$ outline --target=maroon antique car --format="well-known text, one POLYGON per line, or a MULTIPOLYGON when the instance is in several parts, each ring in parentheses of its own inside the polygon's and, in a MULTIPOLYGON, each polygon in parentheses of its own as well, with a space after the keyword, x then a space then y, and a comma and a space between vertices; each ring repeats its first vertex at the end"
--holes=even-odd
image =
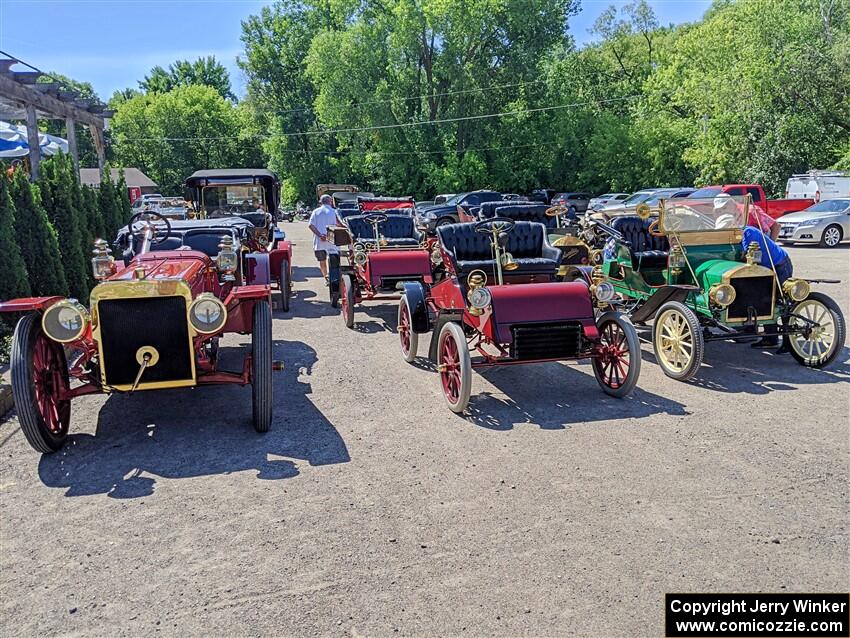
POLYGON ((174 223, 155 213, 139 213, 128 224, 130 259, 126 265, 117 266, 104 239, 96 242, 92 266, 98 283, 92 291, 89 309, 76 300, 54 297, 17 299, 0 303, 0 312, 21 314, 12 339, 11 370, 14 400, 21 427, 31 447, 47 454, 61 448, 69 431, 71 400, 81 395, 176 388, 215 384, 252 385, 253 427, 260 432, 269 430, 272 414, 272 357, 270 291, 268 283, 254 284, 249 273, 242 272, 239 254, 251 232, 251 222, 240 218, 174 223), (245 354, 240 371, 226 371, 219 368, 218 347, 220 337, 227 333, 251 334, 251 350, 245 354))
POLYGON ((419 335, 433 331, 429 356, 436 363, 446 401, 453 412, 464 412, 470 399, 473 368, 489 366, 591 358, 595 377, 605 393, 619 398, 630 393, 637 383, 641 361, 638 337, 632 324, 624 315, 604 308, 613 297, 613 287, 608 283, 560 282, 555 280, 561 257, 559 250, 549 245, 544 224, 496 217, 477 222, 446 225, 436 230, 448 276, 429 288, 417 282, 405 282, 398 315, 398 330, 402 354, 409 363, 416 359, 419 335), (596 308, 603 311, 595 317, 596 308))
POLYGON ((343 318, 348 328, 354 327, 354 305, 369 300, 398 300, 401 294, 402 285, 406 282, 417 282, 429 286, 433 281, 431 260, 434 254, 426 245, 424 235, 417 230, 412 216, 381 213, 371 213, 366 215, 350 216, 344 219, 345 227, 335 229, 334 234, 335 243, 347 247, 342 256, 348 261, 339 265, 339 293, 343 318))
POLYGON ((279 291, 280 308, 285 312, 289 310, 292 288, 292 250, 291 243, 277 225, 280 200, 280 180, 274 172, 257 168, 239 169, 228 168, 195 171, 184 183, 190 196, 195 216, 202 219, 222 219, 240 217, 251 222, 252 227, 248 237, 248 252, 250 261, 244 267, 253 271, 256 282, 276 283, 279 291))

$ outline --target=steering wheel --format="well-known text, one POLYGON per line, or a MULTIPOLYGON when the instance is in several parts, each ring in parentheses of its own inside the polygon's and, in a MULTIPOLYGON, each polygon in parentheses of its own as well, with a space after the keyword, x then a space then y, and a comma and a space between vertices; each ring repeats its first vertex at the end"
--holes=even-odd
MULTIPOLYGON (((158 238, 156 231, 150 239, 150 246, 157 245, 165 241, 169 237, 171 230, 171 225, 170 220, 158 212, 150 211, 141 211, 133 215, 128 222, 128 228, 132 237, 140 243, 144 241, 144 233, 140 237, 133 229, 134 224, 142 220, 143 217, 156 218, 160 221, 164 222, 166 226, 166 231, 164 235, 158 238)), ((146 230, 148 225, 144 225, 141 230, 146 230)), ((144 221, 151 221, 149 219, 144 221)))
POLYGON ((373 224, 381 223, 387 221, 388 217, 386 214, 377 213, 373 213, 365 216, 365 220, 369 223, 375 225, 373 224))
POLYGON ((545 211, 545 215, 551 217, 557 217, 566 214, 567 210, 562 206, 552 206, 545 211))
POLYGON ((486 219, 475 223, 474 228, 475 232, 486 234, 492 234, 494 231, 499 234, 506 234, 511 232, 516 225, 516 221, 512 219, 503 217, 493 217, 495 218, 486 219))
POLYGON ((666 237, 666 234, 658 231, 659 223, 660 219, 656 219, 651 222, 652 223, 648 226, 647 231, 651 236, 658 237, 666 237))

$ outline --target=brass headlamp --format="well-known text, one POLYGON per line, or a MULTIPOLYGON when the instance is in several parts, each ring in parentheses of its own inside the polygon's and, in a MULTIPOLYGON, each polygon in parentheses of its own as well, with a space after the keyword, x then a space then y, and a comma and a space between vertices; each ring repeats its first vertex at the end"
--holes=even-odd
POLYGON ((107 242, 103 239, 96 239, 94 243, 93 256, 91 260, 94 278, 100 281, 108 278, 116 272, 114 260, 107 242))
POLYGON ((467 298, 469 305, 468 311, 471 316, 479 316, 483 314, 484 310, 492 301, 492 296, 490 292, 486 287, 486 274, 480 270, 474 270, 468 275, 467 280, 468 287, 467 298))
POLYGON ((732 285, 725 283, 712 285, 708 293, 709 299, 712 303, 722 308, 727 307, 733 303, 736 297, 736 290, 732 285))
POLYGON ((238 255, 235 248, 233 237, 229 235, 223 235, 219 244, 218 243, 219 252, 215 259, 216 265, 222 276, 222 281, 235 281, 234 273, 236 272, 238 265, 238 255))
POLYGON ((796 279, 788 278, 782 285, 783 292, 794 301, 797 302, 802 301, 808 297, 810 292, 810 285, 807 281, 800 279, 796 279))

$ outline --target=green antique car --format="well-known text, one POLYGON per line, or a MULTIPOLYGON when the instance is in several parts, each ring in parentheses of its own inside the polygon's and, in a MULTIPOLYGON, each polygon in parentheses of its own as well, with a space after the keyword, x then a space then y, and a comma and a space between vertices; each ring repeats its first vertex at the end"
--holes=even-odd
POLYGON ((652 339, 655 355, 665 374, 677 380, 687 380, 697 372, 703 359, 705 342, 719 340, 750 341, 772 331, 783 337, 792 356, 805 367, 824 367, 834 360, 845 342, 845 322, 839 306, 828 296, 810 290, 810 282, 833 283, 837 281, 789 278, 781 283, 774 263, 763 267, 759 242, 742 245, 749 198, 729 198, 725 200, 687 199, 661 201, 656 217, 647 206, 637 211, 638 215, 615 217, 609 225, 597 225, 608 238, 601 268, 593 269, 592 284, 612 289, 612 303, 629 314, 636 325, 653 319, 652 339))

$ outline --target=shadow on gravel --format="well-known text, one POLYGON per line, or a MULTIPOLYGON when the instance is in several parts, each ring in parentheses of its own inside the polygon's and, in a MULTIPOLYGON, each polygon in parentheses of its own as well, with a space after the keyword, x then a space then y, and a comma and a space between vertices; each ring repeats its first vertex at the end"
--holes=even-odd
MULTIPOLYGON (((796 390, 800 385, 816 385, 838 383, 847 383, 850 379, 850 348, 844 347, 830 366, 822 369, 810 368, 801 365, 789 354, 776 354, 775 350, 752 349, 749 342, 711 342, 706 345, 704 363, 693 379, 687 383, 713 391, 728 393, 766 394, 776 391, 796 390)), ((650 344, 650 351, 642 349, 643 366, 658 366, 650 344)), ((670 379, 671 384, 681 383, 670 379)))
MULTIPOLYGON (((335 428, 312 403, 310 383, 299 378, 309 374, 317 360, 316 351, 302 342, 275 341, 274 358, 285 360, 286 370, 274 375, 275 402, 273 422, 269 433, 257 434, 251 426, 251 391, 249 386, 209 386, 186 390, 171 390, 111 396, 100 410, 96 434, 71 434, 64 449, 54 454, 41 456, 38 475, 46 486, 67 489, 66 496, 105 494, 114 498, 136 498, 153 494, 157 477, 177 479, 254 470, 257 479, 272 480, 292 478, 299 474, 297 459, 316 466, 349 462, 350 457, 344 441, 335 428)), ((235 369, 244 350, 238 347, 221 348, 223 369, 235 369)))
POLYGON ((353 329, 358 332, 372 334, 382 332, 395 332, 396 330, 398 307, 398 301, 388 300, 382 301, 368 301, 355 305, 354 320, 355 324, 353 329), (372 320, 363 320, 364 315, 371 318, 372 320))
MULTIPOLYGON (((489 429, 503 431, 522 424, 536 425, 542 429, 565 429, 575 424, 628 418, 637 419, 646 418, 661 413, 683 416, 689 414, 682 403, 647 391, 638 386, 630 396, 620 400, 606 395, 598 386, 589 363, 544 363, 479 369, 473 373, 473 389, 466 419, 475 425, 489 429), (498 388, 500 394, 484 391, 476 391, 476 385, 480 385, 479 376, 498 388)), ((435 374, 434 383, 440 383, 435 374)))
POLYGON ((294 290, 290 302, 290 308, 288 312, 284 312, 278 309, 274 310, 274 318, 277 320, 283 320, 295 318, 317 318, 325 316, 339 315, 339 309, 331 306, 327 290, 324 297, 320 297, 314 292, 310 290, 294 290))
POLYGON ((321 269, 317 266, 302 266, 292 265, 292 282, 304 282, 309 278, 321 279, 321 269))

